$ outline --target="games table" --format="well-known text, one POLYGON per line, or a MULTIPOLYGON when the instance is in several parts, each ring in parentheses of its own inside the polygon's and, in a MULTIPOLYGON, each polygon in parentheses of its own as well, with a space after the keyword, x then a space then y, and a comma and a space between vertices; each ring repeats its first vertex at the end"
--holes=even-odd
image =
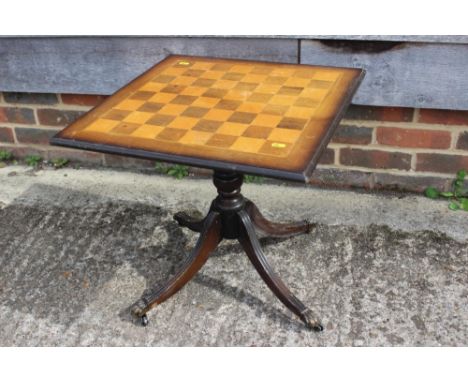
POLYGON ((176 213, 174 218, 180 225, 200 233, 198 242, 177 273, 164 285, 144 295, 132 308, 132 314, 141 319, 143 326, 148 324, 147 312, 180 290, 201 268, 222 239, 237 239, 261 277, 277 297, 310 328, 319 331, 324 329, 319 321, 301 301, 297 299, 268 264, 256 235, 256 230, 271 236, 282 237, 309 232, 312 226, 309 222, 275 223, 267 220, 253 203, 240 193, 244 173, 295 181, 307 182, 364 75, 362 69, 328 67, 184 56, 169 56, 114 94, 52 138, 50 143, 70 147, 196 166, 214 170, 213 180, 218 192, 205 218, 185 212, 176 213))

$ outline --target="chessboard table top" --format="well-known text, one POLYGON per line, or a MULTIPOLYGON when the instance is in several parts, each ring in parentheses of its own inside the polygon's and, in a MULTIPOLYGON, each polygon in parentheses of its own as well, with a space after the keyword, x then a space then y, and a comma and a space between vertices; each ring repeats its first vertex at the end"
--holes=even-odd
POLYGON ((292 180, 307 181, 347 107, 363 76, 361 69, 274 63, 186 56, 169 56, 121 89, 52 138, 51 144, 178 163, 218 170, 233 171, 292 180))

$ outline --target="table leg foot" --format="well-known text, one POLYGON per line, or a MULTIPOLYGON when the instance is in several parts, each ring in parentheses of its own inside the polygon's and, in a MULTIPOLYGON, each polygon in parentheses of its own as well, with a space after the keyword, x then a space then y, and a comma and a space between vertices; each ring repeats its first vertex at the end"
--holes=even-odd
POLYGON ((324 330, 319 321, 312 317, 310 311, 287 287, 271 267, 267 261, 264 255, 257 237, 255 231, 251 218, 246 211, 242 210, 238 212, 240 227, 240 232, 239 241, 253 265, 264 281, 281 302, 294 313, 310 328, 319 331, 324 330))
POLYGON ((245 208, 255 228, 264 233, 272 237, 289 237, 305 233, 309 233, 315 225, 307 221, 294 222, 290 223, 278 223, 272 222, 263 216, 256 205, 251 201, 247 199, 245 208))
POLYGON ((315 318, 315 317, 310 310, 306 310, 306 311, 302 313, 300 317, 303 322, 305 323, 308 328, 317 332, 321 332, 324 329, 322 325, 319 320, 315 318))
POLYGON ((139 300, 134 304, 132 306, 130 309, 132 315, 137 318, 141 318, 144 314, 145 316, 145 310, 148 304, 148 302, 146 299, 142 298, 139 300))
POLYGON ((142 315, 140 319, 141 319, 141 322, 142 326, 146 327, 149 323, 149 322, 148 318, 146 314, 145 314, 143 315, 142 315))
POLYGON ((196 210, 191 210, 189 211, 185 211, 177 212, 173 217, 177 222, 181 226, 186 227, 193 231, 197 232, 201 232, 203 228, 206 218, 202 214, 202 213, 196 210))
POLYGON ((219 213, 211 211, 207 217, 201 234, 195 247, 183 264, 178 272, 164 285, 151 292, 148 296, 145 296, 132 306, 131 311, 134 316, 141 318, 143 323, 144 317, 149 310, 155 306, 163 302, 177 292, 192 279, 205 263, 211 253, 216 247, 222 238, 221 234, 222 230, 221 219, 219 213))

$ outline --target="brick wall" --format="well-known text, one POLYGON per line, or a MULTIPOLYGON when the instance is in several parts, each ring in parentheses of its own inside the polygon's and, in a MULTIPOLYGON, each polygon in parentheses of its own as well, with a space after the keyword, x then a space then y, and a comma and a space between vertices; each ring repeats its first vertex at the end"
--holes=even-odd
MULTIPOLYGON (((351 106, 322 157, 321 163, 317 169, 312 184, 337 187, 362 187, 372 189, 398 189, 412 191, 420 191, 428 185, 447 187, 456 171, 462 168, 468 169, 468 111, 452 111, 423 109, 351 106)), ((64 157, 72 161, 96 165, 126 167, 152 167, 153 163, 148 161, 49 146, 48 141, 51 136, 103 100, 106 96, 62 94, 0 93, 0 148, 11 151, 18 158, 31 154, 39 154, 45 159, 64 157)))

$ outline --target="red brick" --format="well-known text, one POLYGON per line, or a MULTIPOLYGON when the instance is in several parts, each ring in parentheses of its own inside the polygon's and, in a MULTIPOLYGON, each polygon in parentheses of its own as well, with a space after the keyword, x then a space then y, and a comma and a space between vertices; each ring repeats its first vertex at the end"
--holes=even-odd
POLYGON ((451 178, 427 176, 420 176, 398 175, 383 173, 374 173, 374 189, 379 190, 384 190, 405 191, 421 193, 429 186, 434 186, 441 190, 448 190, 452 180, 451 178))
POLYGON ((446 131, 427 130, 419 129, 389 128, 391 127, 379 127, 376 134, 377 142, 384 145, 415 148, 425 148, 446 149, 450 147, 451 137, 450 132, 446 131))
POLYGON ((37 93, 15 92, 4 92, 3 94, 5 102, 10 103, 14 103, 19 104, 17 103, 28 104, 54 104, 58 103, 58 100, 56 94, 48 93, 37 93))
POLYGON ((88 164, 97 164, 101 165, 103 160, 103 154, 97 152, 82 150, 64 148, 53 146, 47 151, 47 156, 48 160, 59 158, 67 159, 73 162, 88 164))
POLYGON ((53 126, 67 126, 73 122, 84 113, 83 111, 69 110, 47 109, 38 109, 37 113, 38 115, 39 123, 44 125, 53 126))
POLYGON ((351 105, 351 106, 346 113, 345 119, 364 120, 387 121, 396 122, 408 122, 413 120, 414 109, 410 108, 398 107, 379 107, 369 106, 351 105))
POLYGON ((18 123, 25 124, 35 124, 34 114, 33 110, 28 108, 14 107, 0 107, 0 122, 18 123))
POLYGON ((459 135, 456 147, 457 149, 468 150, 468 132, 467 131, 460 133, 460 135, 459 135))
POLYGON ((399 122, 409 122, 413 120, 414 109, 410 108, 396 107, 383 107, 380 111, 380 120, 384 121, 399 122))
POLYGON ((416 157, 416 171, 426 171, 442 173, 448 173, 455 174, 458 170, 463 169, 468 170, 468 156, 460 155, 439 154, 431 153, 418 153, 416 157))
POLYGON ((468 111, 439 110, 435 109, 421 109, 419 116, 419 121, 425 123, 439 124, 454 125, 464 125, 468 126, 468 111))
POLYGON ((211 178, 213 174, 213 170, 205 168, 195 167, 189 166, 188 170, 190 175, 197 177, 206 178, 211 178))
POLYGON ((329 187, 352 188, 371 188, 372 180, 372 174, 369 172, 357 171, 346 169, 315 168, 309 183, 310 184, 321 187, 329 187))
POLYGON ((37 144, 45 144, 45 145, 49 144, 50 138, 55 135, 57 131, 40 128, 22 128, 16 127, 15 131, 18 142, 22 143, 37 144))
POLYGON ((99 104, 105 99, 108 97, 104 95, 91 95, 69 94, 62 94, 61 97, 63 103, 68 104, 84 106, 95 106, 99 104))
POLYGON ((391 152, 375 150, 364 150, 352 148, 342 148, 340 151, 340 163, 344 165, 370 168, 391 169, 409 170, 411 162, 411 155, 409 154, 398 152, 391 152))
POLYGON ((155 164, 155 160, 150 160, 118 155, 108 154, 104 154, 104 160, 105 165, 110 167, 125 168, 131 168, 144 169, 150 168, 154 169, 155 164))
POLYGON ((382 173, 375 173, 342 169, 331 169, 317 168, 313 174, 310 184, 321 187, 357 188, 361 188, 381 190, 389 190, 403 192, 421 192, 430 185, 434 186, 442 190, 447 190, 450 186, 452 179, 451 177, 413 176, 409 175, 398 175, 382 173))
POLYGON ((8 127, 0 127, 0 142, 10 143, 14 143, 14 138, 12 129, 8 127))
POLYGON ((335 132, 332 138, 332 142, 336 143, 355 144, 361 144, 365 145, 370 143, 372 139, 372 129, 370 128, 361 127, 349 125, 340 125, 335 132))
POLYGON ((0 150, 4 149, 5 150, 12 152, 14 158, 23 158, 29 155, 38 155, 44 158, 46 153, 43 149, 40 149, 36 147, 16 145, 12 146, 2 146, 0 143, 0 150))
POLYGON ((326 148, 322 154, 319 160, 319 164, 333 164, 334 162, 335 154, 335 150, 328 148, 326 148))

